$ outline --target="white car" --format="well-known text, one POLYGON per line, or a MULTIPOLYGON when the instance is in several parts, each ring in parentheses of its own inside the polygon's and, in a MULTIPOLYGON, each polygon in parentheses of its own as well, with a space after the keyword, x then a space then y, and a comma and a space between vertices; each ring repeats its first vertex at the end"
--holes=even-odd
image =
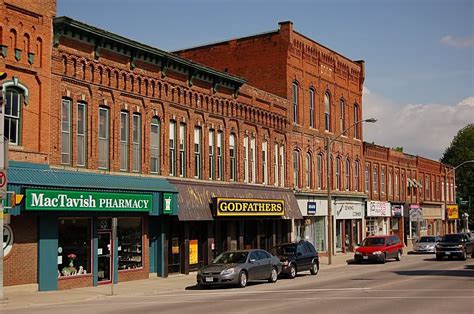
POLYGON ((413 251, 416 253, 435 253, 435 250, 436 244, 442 239, 438 236, 423 236, 414 244, 413 251))

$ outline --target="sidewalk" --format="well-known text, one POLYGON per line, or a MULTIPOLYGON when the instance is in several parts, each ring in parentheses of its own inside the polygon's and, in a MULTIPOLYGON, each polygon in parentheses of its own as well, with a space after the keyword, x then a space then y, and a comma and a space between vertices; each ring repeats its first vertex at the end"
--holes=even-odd
MULTIPOLYGON (((109 298, 131 297, 136 296, 153 295, 157 295, 165 293, 183 291, 187 288, 195 287, 196 273, 191 273, 188 275, 171 275, 167 278, 153 277, 149 279, 119 283, 114 286, 114 295, 111 297, 111 285, 103 285, 95 287, 90 287, 56 291, 40 292, 36 291, 37 285, 30 285, 5 287, 5 293, 6 301, 0 304, 0 311, 3 310, 21 308, 30 308, 40 306, 64 304, 76 303, 94 300, 103 300, 109 298)), ((346 254, 342 254, 333 256, 332 265, 327 265, 327 257, 321 257, 320 262, 320 267, 321 271, 328 269, 347 265, 347 260, 352 259, 352 255, 346 254)))

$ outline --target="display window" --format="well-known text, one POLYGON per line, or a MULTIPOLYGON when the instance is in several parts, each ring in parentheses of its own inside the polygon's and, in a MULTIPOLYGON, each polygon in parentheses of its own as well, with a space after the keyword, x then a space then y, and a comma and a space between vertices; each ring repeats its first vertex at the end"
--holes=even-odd
POLYGON ((142 218, 138 217, 129 217, 125 218, 118 218, 117 232, 118 242, 118 270, 128 270, 142 268, 143 266, 143 253, 142 236, 143 232, 142 227, 142 218))
POLYGON ((91 272, 91 223, 90 219, 84 218, 59 218, 58 237, 58 278, 90 274, 91 272))

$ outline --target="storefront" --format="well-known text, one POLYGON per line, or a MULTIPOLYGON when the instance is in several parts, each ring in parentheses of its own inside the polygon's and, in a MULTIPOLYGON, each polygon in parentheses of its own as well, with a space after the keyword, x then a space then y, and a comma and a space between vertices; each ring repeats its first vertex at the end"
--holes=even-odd
POLYGON ((457 231, 457 222, 459 219, 459 210, 458 205, 447 205, 446 218, 447 227, 446 229, 447 233, 456 233, 457 231))
POLYGON ((171 253, 169 261, 169 272, 187 273, 207 264, 220 253, 227 250, 258 248, 269 250, 278 243, 290 241, 293 237, 292 219, 302 219, 295 196, 291 190, 271 187, 244 185, 240 184, 199 182, 184 180, 169 180, 178 189, 179 195, 178 199, 179 211, 178 217, 171 220, 167 227, 168 243, 171 253), (227 212, 219 211, 220 201, 226 201, 229 207, 227 212), (278 212, 272 211, 273 205, 283 210, 278 212), (253 209, 248 213, 248 207, 253 209))
POLYGON ((444 235, 443 224, 445 213, 441 204, 428 203, 424 203, 420 206, 422 207, 423 218, 426 222, 426 235, 444 235))
POLYGON ((310 195, 296 195, 299 208, 303 219, 295 221, 295 230, 296 240, 304 239, 312 243, 319 252, 327 252, 327 199, 310 195))
POLYGON ((391 206, 389 202, 375 201, 367 201, 366 214, 366 236, 381 235, 386 235, 390 234, 391 226, 390 222, 391 212, 391 206))
MULTIPOLYGON (((60 170, 38 165, 14 163, 16 166, 9 169, 9 189, 25 196, 23 202, 11 211, 13 232, 18 234, 17 240, 21 242, 29 223, 36 221, 36 238, 30 242, 34 245, 36 261, 33 266, 39 291, 43 291, 81 287, 148 278, 150 273, 166 274, 162 271, 165 254, 159 241, 163 238, 160 228, 162 215, 176 215, 176 189, 163 179, 133 177, 60 170)), ((13 244, 11 251, 12 256, 5 267, 15 267, 15 262, 24 265, 25 261, 13 244)))
POLYGON ((412 244, 418 239, 422 236, 427 234, 426 222, 423 218, 423 210, 419 204, 410 204, 409 219, 409 239, 411 240, 412 244))
POLYGON ((332 207, 335 218, 335 246, 336 252, 353 252, 358 243, 362 242, 363 219, 364 217, 364 202, 358 200, 338 197, 335 201, 334 199, 332 207))
POLYGON ((401 240, 403 244, 406 244, 405 233, 404 229, 405 224, 404 217, 404 207, 406 207, 402 204, 392 204, 391 208, 390 229, 390 234, 394 235, 398 235, 401 240))

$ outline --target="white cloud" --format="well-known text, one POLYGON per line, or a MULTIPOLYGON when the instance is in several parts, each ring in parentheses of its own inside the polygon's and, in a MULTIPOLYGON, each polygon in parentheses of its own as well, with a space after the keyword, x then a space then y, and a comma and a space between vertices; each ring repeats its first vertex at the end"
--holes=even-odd
POLYGON ((365 118, 374 117, 378 120, 376 124, 365 124, 364 129, 364 140, 388 147, 402 146, 407 153, 438 160, 459 130, 470 123, 474 123, 474 96, 469 97, 454 105, 428 104, 398 104, 375 93, 364 94, 363 102, 363 113, 365 118))
POLYGON ((469 47, 474 45, 474 37, 461 38, 457 38, 450 35, 445 35, 447 36, 443 36, 440 40, 441 43, 445 45, 457 48, 464 48, 469 47))

